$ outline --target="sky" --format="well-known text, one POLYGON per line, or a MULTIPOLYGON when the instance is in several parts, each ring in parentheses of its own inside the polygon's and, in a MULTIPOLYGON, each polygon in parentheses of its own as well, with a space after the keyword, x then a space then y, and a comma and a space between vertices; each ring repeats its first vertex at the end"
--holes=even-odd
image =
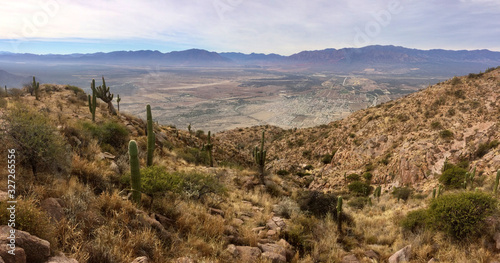
POLYGON ((123 0, 0 0, 0 51, 20 53, 57 54, 106 52, 121 50, 157 50, 164 52, 196 48, 219 52, 270 53, 289 55, 305 50, 319 50, 329 48, 360 47, 371 45, 392 45, 423 49, 443 49, 462 50, 487 49, 500 51, 500 0, 298 0, 145 0, 141 1, 123 0))

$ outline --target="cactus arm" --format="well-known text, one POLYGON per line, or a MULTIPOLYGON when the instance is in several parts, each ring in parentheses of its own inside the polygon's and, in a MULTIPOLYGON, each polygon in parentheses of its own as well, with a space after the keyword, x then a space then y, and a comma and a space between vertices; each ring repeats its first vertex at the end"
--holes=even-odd
POLYGON ((211 142, 211 133, 212 132, 208 131, 208 142, 205 146, 205 148, 208 152, 209 156, 209 163, 210 167, 213 167, 213 159, 212 152, 213 146, 211 142))
POLYGON ((337 228, 339 233, 342 233, 342 210, 343 200, 341 196, 339 196, 337 202, 337 208, 336 206, 337 214, 337 228))
POLYGON ((496 176, 494 188, 494 194, 496 195, 497 193, 500 180, 500 170, 498 170, 496 176))

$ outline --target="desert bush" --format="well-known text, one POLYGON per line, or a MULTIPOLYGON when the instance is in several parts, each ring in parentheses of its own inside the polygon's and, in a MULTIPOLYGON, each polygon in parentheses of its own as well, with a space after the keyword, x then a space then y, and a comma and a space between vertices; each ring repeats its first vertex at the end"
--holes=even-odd
POLYGON ((370 195, 373 190, 373 187, 367 182, 357 181, 353 181, 355 182, 351 182, 348 186, 349 191, 354 194, 358 196, 366 196, 370 195))
POLYGON ((453 86, 461 83, 461 81, 458 77, 454 76, 451 80, 450 82, 453 86))
POLYGON ((485 219, 497 212, 497 201, 491 196, 482 192, 462 192, 445 195, 432 200, 429 206, 428 213, 431 228, 443 231, 452 237, 460 240, 461 239, 480 235, 485 233, 486 228, 485 219))
POLYGON ((207 151, 201 151, 200 149, 191 147, 185 147, 181 148, 177 148, 173 150, 177 153, 177 156, 183 159, 189 163, 193 163, 197 165, 209 165, 209 155, 207 151))
POLYGON ((442 126, 440 122, 439 121, 435 121, 431 123, 431 128, 433 129, 437 129, 435 130, 439 129, 442 129, 442 126))
POLYGON ((393 190, 392 194, 398 201, 401 199, 406 202, 409 198, 411 196, 412 190, 411 188, 407 187, 398 187, 393 190))
MULTIPOLYGON (((25 231, 31 234, 48 241, 52 244, 55 244, 55 231, 54 224, 50 220, 49 216, 43 211, 38 207, 36 201, 32 199, 18 199, 17 202, 15 212, 15 229, 25 231)), ((0 215, 0 220, 1 224, 7 225, 10 215, 7 209, 10 205, 5 202, 0 202, 0 208, 2 212, 0 215)))
POLYGON ((415 233, 427 227, 429 223, 429 216, 427 210, 428 209, 420 209, 409 212, 406 216, 401 222, 400 224, 403 229, 403 230, 408 231, 415 233))
POLYGON ((85 121, 81 123, 83 130, 91 134, 93 138, 97 139, 102 149, 105 150, 111 151, 111 153, 119 153, 125 151, 129 140, 129 133, 126 127, 122 124, 111 120, 109 120, 102 123, 93 123, 89 121, 85 121))
POLYGON ((498 140, 492 140, 494 141, 479 144, 474 154, 477 158, 481 158, 482 157, 492 149, 497 147, 500 144, 498 140))
POLYGON ((148 195, 153 198, 160 195, 164 194, 168 191, 175 192, 179 192, 182 181, 181 177, 177 174, 168 173, 165 167, 159 166, 152 166, 144 168, 140 170, 141 178, 141 188, 143 193, 148 195))
POLYGON ((331 193, 327 194, 321 192, 315 191, 304 191, 299 193, 297 201, 301 210, 306 211, 317 217, 323 217, 330 213, 335 219, 337 216, 336 206, 337 202, 337 196, 331 193))
POLYGON ((439 178, 439 182, 449 189, 458 189, 463 187, 463 182, 464 182, 467 171, 466 169, 450 164, 448 164, 446 169, 441 175, 439 178))
POLYGON ((7 100, 3 97, 0 97, 0 108, 6 108, 8 104, 7 100))
POLYGON ((215 176, 207 174, 196 172, 190 172, 186 173, 173 173, 182 179, 181 187, 183 194, 190 198, 201 199, 206 196, 212 194, 220 195, 224 195, 227 191, 225 187, 215 176))
POLYGON ((325 154, 327 155, 323 155, 321 159, 321 161, 323 164, 327 164, 331 163, 332 159, 333 159, 333 155, 331 154, 325 154))
POLYGON ((348 203, 346 204, 355 209, 363 209, 368 201, 368 198, 366 197, 356 197, 346 202, 348 203))
POLYGON ((454 135, 450 130, 442 130, 439 134, 440 138, 445 139, 452 139, 454 135))
POLYGON ((278 170, 276 173, 277 175, 284 176, 288 175, 290 173, 286 170, 278 170))
POLYGON ((278 203, 273 212, 277 215, 282 217, 285 218, 290 219, 294 214, 298 214, 300 211, 298 204, 294 201, 287 197, 285 197, 278 203))
POLYGON ((19 152, 23 152, 19 155, 19 163, 23 166, 31 169, 35 177, 38 172, 50 172, 58 174, 66 173, 69 170, 71 162, 71 149, 65 142, 64 138, 60 135, 48 117, 29 108, 24 107, 20 105, 15 105, 4 118, 8 122, 7 133, 8 139, 14 149, 19 152))
POLYGON ((350 174, 346 177, 349 182, 359 181, 361 178, 358 174, 352 173, 354 174, 350 174))

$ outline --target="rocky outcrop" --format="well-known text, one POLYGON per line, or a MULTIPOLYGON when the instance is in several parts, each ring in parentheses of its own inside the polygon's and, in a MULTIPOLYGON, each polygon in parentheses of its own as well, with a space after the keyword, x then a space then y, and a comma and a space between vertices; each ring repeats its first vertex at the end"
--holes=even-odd
MULTIPOLYGON (((50 255, 50 243, 47 241, 31 235, 28 232, 17 230, 15 232, 15 241, 16 247, 23 248, 26 255, 26 261, 32 263, 42 263, 46 262, 50 255)), ((7 238, 10 234, 11 227, 3 225, 5 226, 0 226, 0 235, 2 238, 0 241, 0 245, 8 244, 9 240, 7 238)), ((2 256, 3 260, 8 260, 8 258, 2 256)))
POLYGON ((390 263, 394 263, 407 262, 410 260, 411 250, 411 245, 409 245, 394 253, 390 258, 389 256, 388 262, 390 263))

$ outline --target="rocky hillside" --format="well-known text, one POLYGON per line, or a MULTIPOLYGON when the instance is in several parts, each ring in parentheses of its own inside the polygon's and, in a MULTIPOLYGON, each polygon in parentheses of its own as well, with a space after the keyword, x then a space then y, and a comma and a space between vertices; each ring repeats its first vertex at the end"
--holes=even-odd
POLYGON ((317 127, 302 129, 282 130, 254 127, 220 133, 217 137, 229 140, 234 144, 249 146, 242 153, 248 153, 259 137, 259 130, 266 129, 271 131, 268 136, 269 156, 270 160, 267 167, 275 172, 282 170, 294 173, 302 171, 305 166, 312 165, 314 169, 308 172, 313 176, 314 180, 310 187, 316 189, 331 190, 344 184, 344 174, 371 172, 376 183, 390 182, 396 185, 411 184, 415 186, 427 181, 433 181, 441 171, 446 160, 455 163, 465 159, 469 161, 487 176, 493 176, 500 164, 500 160, 496 141, 500 140, 499 130, 500 104, 500 68, 485 73, 456 77, 400 99, 353 113, 347 118, 317 127), (328 163, 328 154, 334 156, 328 163))

